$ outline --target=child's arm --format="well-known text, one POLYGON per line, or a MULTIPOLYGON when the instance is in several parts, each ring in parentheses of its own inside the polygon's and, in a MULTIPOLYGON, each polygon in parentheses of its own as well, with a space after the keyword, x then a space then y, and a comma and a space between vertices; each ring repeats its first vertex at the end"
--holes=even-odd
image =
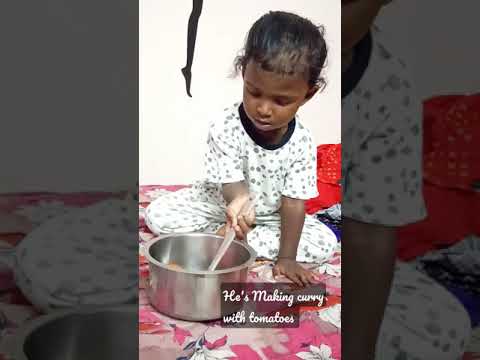
POLYGON ((285 258, 296 259, 298 245, 303 228, 305 216, 304 200, 290 198, 282 195, 281 209, 280 207, 281 225, 280 247, 278 257, 281 258, 285 258))
POLYGON ((245 181, 239 181, 241 182, 227 183, 223 184, 222 187, 223 195, 225 200, 227 204, 229 204, 235 199, 239 198, 248 200, 249 195, 249 191, 245 181))
POLYGON ((343 228, 342 267, 342 330, 346 332, 342 340, 342 357, 346 359, 374 359, 375 346, 387 301, 393 276, 396 250, 396 228, 359 222, 345 217, 343 221, 343 228))
POLYGON ((244 181, 223 184, 222 187, 223 196, 227 205, 227 209, 226 213, 227 217, 227 223, 226 227, 232 226, 236 233, 236 238, 243 240, 249 231, 250 231, 255 219, 255 214, 253 210, 248 214, 242 213, 242 209, 244 209, 250 197, 248 187, 244 181))
POLYGON ((282 195, 280 212, 281 220, 281 224, 280 247, 277 261, 273 270, 274 276, 280 275, 284 275, 295 283, 300 286, 305 286, 313 282, 313 274, 299 265, 296 261, 297 250, 304 224, 305 216, 304 200, 291 198, 282 195))

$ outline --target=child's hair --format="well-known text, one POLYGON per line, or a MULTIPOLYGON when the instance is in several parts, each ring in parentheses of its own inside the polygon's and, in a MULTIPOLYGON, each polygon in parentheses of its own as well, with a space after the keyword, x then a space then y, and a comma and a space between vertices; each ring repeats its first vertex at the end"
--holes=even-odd
POLYGON ((245 45, 241 55, 237 56, 234 63, 235 73, 244 71, 248 62, 252 60, 261 66, 264 70, 287 75, 304 75, 310 87, 317 86, 322 88, 327 84, 321 74, 327 55, 327 48, 324 36, 324 26, 317 26, 309 20, 292 13, 277 11, 273 11, 264 15, 254 23, 249 31, 245 45))

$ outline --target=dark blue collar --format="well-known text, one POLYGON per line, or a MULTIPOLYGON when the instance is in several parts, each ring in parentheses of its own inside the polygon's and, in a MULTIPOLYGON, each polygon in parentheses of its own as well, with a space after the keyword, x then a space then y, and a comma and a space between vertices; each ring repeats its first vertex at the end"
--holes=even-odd
POLYGON ((245 111, 242 103, 238 108, 240 119, 244 129, 252 140, 258 145, 265 149, 270 150, 275 150, 280 148, 288 142, 292 135, 295 129, 296 123, 295 117, 289 122, 287 131, 283 136, 279 143, 275 144, 266 143, 259 135, 257 131, 245 111))
POLYGON ((341 75, 342 81, 342 87, 341 92, 342 99, 348 95, 356 88, 368 66, 372 50, 372 37, 369 31, 355 46, 353 52, 353 58, 352 63, 348 69, 341 75))

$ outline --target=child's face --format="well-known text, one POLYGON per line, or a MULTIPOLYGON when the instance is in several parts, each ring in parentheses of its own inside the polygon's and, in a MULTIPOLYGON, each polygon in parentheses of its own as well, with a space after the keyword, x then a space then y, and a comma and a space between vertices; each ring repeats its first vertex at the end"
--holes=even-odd
POLYGON ((306 103, 316 92, 317 88, 311 88, 306 80, 301 76, 286 76, 263 70, 258 64, 250 61, 245 68, 243 75, 244 84, 243 93, 243 101, 245 110, 248 116, 257 130, 263 133, 276 132, 287 129, 289 123, 295 115, 300 106, 306 103))

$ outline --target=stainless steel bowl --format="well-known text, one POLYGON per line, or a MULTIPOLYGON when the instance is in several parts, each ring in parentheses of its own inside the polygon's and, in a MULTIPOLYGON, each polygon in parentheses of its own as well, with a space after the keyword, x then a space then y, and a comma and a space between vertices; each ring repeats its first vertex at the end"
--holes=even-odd
POLYGON ((255 251, 245 242, 234 241, 231 245, 218 265, 216 271, 207 271, 208 267, 224 238, 216 235, 196 233, 187 234, 175 234, 161 237, 148 243, 145 247, 145 255, 149 263, 150 276, 147 288, 147 293, 151 304, 160 312, 172 317, 184 320, 197 321, 214 320, 237 310, 241 303, 237 306, 221 309, 221 283, 244 283, 247 277, 248 267, 255 261, 256 255, 255 251), (167 265, 173 263, 177 265, 183 269, 172 269, 167 265))
POLYGON ((40 317, 30 322, 24 327, 20 329, 16 338, 18 342, 15 346, 14 360, 42 360, 46 359, 53 360, 103 360, 108 359, 129 360, 138 358, 138 342, 133 340, 138 338, 138 305, 126 305, 113 308, 91 308, 61 311, 40 317))

